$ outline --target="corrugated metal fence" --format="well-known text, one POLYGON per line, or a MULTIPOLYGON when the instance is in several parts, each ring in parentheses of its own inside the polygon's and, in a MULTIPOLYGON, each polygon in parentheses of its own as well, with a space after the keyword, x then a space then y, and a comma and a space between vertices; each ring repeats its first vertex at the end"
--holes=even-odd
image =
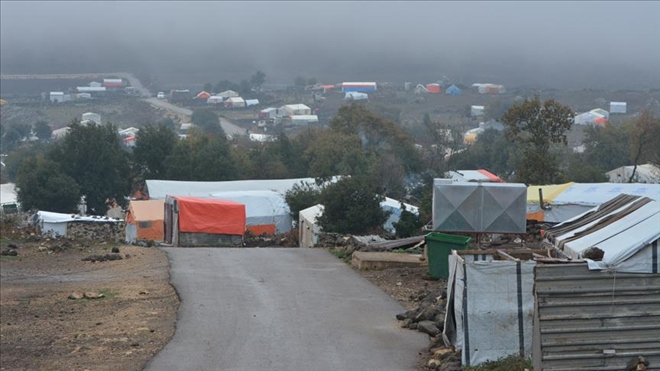
POLYGON ((650 363, 649 370, 660 370, 660 274, 630 274, 589 271, 586 264, 537 264, 535 271, 535 294, 536 300, 533 349, 534 370, 625 370, 627 364, 633 357, 644 356, 650 363))

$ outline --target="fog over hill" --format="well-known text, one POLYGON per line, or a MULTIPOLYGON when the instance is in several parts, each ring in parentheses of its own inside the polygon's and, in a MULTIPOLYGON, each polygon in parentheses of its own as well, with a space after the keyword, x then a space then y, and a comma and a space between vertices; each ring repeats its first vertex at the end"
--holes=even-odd
POLYGON ((267 73, 268 84, 291 83, 296 75, 314 76, 324 82, 359 80, 431 82, 445 75, 460 83, 486 82, 571 89, 593 88, 616 89, 660 88, 660 2, 374 2, 155 2, 0 2, 0 73, 62 73, 124 71, 150 74, 166 84, 216 82, 223 79, 240 80, 260 69, 267 73))

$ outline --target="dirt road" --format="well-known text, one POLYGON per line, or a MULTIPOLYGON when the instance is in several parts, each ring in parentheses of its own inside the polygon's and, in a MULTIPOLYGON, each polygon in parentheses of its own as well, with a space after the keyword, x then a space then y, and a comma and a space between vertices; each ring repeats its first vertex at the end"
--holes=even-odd
POLYGON ((50 253, 21 245, 18 257, 1 257, 0 262, 0 358, 0 370, 141 370, 143 366, 173 336, 178 298, 168 281, 168 260, 161 251, 154 248, 120 247, 124 260, 94 263, 81 261, 89 254, 109 253, 109 245, 74 247, 62 252, 50 253), (98 299, 68 299, 73 292, 103 293, 105 297, 98 299))
POLYGON ((320 249, 228 249, 198 248, 194 249, 166 248, 170 260, 173 284, 181 296, 182 303, 178 314, 177 331, 171 342, 149 363, 146 370, 275 370, 302 371, 315 370, 342 371, 377 370, 402 371, 415 369, 418 355, 429 344, 426 335, 400 328, 394 314, 404 310, 402 306, 328 252, 320 249))

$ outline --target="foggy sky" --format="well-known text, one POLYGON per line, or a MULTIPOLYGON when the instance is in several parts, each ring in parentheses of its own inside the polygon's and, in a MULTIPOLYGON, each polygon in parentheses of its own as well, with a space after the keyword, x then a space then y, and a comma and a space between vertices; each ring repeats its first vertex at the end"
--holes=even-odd
POLYGON ((0 72, 5 73, 55 73, 125 71, 146 70, 163 82, 178 83, 216 82, 223 79, 241 80, 260 68, 266 73, 268 83, 291 83, 296 75, 316 76, 322 82, 333 83, 350 80, 432 82, 445 75, 460 83, 489 82, 520 86, 539 86, 574 89, 591 88, 660 88, 660 2, 538 2, 333 2, 175 2, 167 1, 131 2, 2 2, 0 6, 0 72))

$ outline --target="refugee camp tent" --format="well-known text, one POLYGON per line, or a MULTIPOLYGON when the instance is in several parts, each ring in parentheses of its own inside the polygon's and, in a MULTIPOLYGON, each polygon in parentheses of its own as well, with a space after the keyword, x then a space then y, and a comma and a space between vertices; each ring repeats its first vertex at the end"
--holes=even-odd
POLYGON ((598 260, 587 259, 589 269, 613 271, 625 273, 658 273, 660 269, 660 263, 657 258, 660 235, 660 203, 647 197, 634 196, 622 194, 606 202, 547 230, 544 237, 559 250, 572 259, 588 258, 584 253, 593 248, 597 248, 603 252, 602 259, 598 260))
POLYGON ((259 104, 259 100, 257 99, 246 99, 245 102, 245 106, 249 107, 250 106, 258 105, 259 104))
POLYGON ((476 251, 476 253, 454 250, 449 257, 449 277, 447 283, 447 299, 443 335, 447 347, 454 346, 457 351, 461 350, 462 364, 466 366, 474 366, 515 354, 528 358, 532 354, 534 299, 533 293, 535 261, 522 259, 518 261, 504 260, 495 260, 494 251, 476 251))
POLYGON ((225 107, 230 108, 241 108, 246 106, 246 103, 244 99, 240 97, 231 97, 224 101, 224 103, 225 107))
POLYGON ((530 185, 527 190, 527 219, 530 220, 544 221, 544 208, 562 192, 574 184, 576 184, 573 182, 563 184, 539 186, 535 185, 530 185), (539 194, 540 189, 543 199, 543 205, 541 204, 541 200, 539 194))
POLYGON ((201 99, 206 100, 212 96, 211 94, 205 91, 202 91, 196 95, 197 100, 198 99, 201 99))
MULTIPOLYGON (((393 224, 398 222, 403 211, 402 204, 400 201, 387 197, 380 203, 381 209, 385 211, 390 213, 389 217, 383 225, 383 229, 391 233, 396 233, 396 229, 393 224)), ((414 214, 419 215, 418 207, 405 203, 403 203, 403 207, 405 207, 405 210, 414 214)))
POLYGON ((563 222, 570 219, 606 202, 623 193, 632 195, 648 197, 653 200, 660 201, 660 184, 626 183, 571 183, 569 187, 560 186, 558 192, 556 188, 544 192, 543 198, 547 206, 543 211, 538 203, 538 186, 530 186, 528 190, 528 205, 527 210, 528 218, 548 222, 563 222), (536 191, 536 198, 530 201, 529 197, 534 197, 536 191), (534 214, 534 218, 530 218, 530 214, 534 214))
POLYGON ((122 220, 99 216, 83 216, 75 214, 70 214, 42 211, 38 211, 35 215, 36 223, 42 235, 48 235, 52 237, 67 237, 69 234, 69 226, 75 223, 108 223, 118 225, 122 220))
POLYGON ((484 115, 485 111, 485 107, 480 105, 472 105, 471 108, 471 116, 475 117, 482 116, 484 115))
POLYGON ((318 117, 317 115, 293 115, 295 116, 290 116, 291 122, 292 124, 297 125, 307 125, 317 123, 319 122, 318 117))
POLYGON ((625 102, 610 102, 610 112, 613 113, 621 113, 625 114, 627 111, 627 103, 625 102))
POLYGON ((0 185, 0 202, 3 208, 7 207, 11 207, 17 205, 17 197, 15 189, 15 183, 6 183, 0 185))
POLYGON ((368 94, 364 93, 356 92, 349 92, 345 93, 345 100, 355 101, 368 100, 368 94))
POLYGON ((134 243, 140 240, 144 241, 151 240, 161 242, 164 240, 164 200, 132 200, 129 204, 126 216, 126 237, 125 241, 128 243, 134 243))
POLYGON ((245 205, 231 201, 211 198, 204 198, 169 196, 165 200, 165 242, 170 243, 174 246, 188 247, 203 246, 237 246, 242 243, 246 222, 246 216, 245 205))
POLYGON ((462 93, 461 89, 459 89, 456 85, 452 85, 445 90, 445 94, 454 96, 461 95, 462 93))
POLYGON ((215 95, 225 99, 233 97, 239 97, 239 93, 236 92, 232 90, 227 90, 217 94, 215 95))
POLYGON ((441 92, 441 88, 440 84, 436 83, 430 83, 432 84, 428 84, 425 86, 428 93, 433 94, 438 94, 441 92))
POLYGON ((460 232, 467 233, 526 233, 526 218, 525 220, 527 188, 524 184, 510 183, 454 182, 449 179, 434 179, 434 183, 432 207, 433 219, 432 226, 434 231, 460 232))
POLYGON ((282 107, 282 109, 286 114, 287 116, 306 115, 311 115, 312 112, 310 107, 307 106, 303 104, 289 104, 291 105, 286 105, 282 107))
POLYGON ((299 231, 299 239, 300 247, 306 248, 313 247, 318 243, 318 238, 321 232, 321 229, 317 222, 316 218, 322 215, 323 211, 323 205, 316 205, 300 211, 299 214, 299 221, 298 225, 299 231))
MULTIPOLYGON (((210 197, 212 193, 235 191, 272 191, 283 194, 297 184, 301 182, 315 184, 315 178, 294 178, 292 179, 274 179, 252 180, 226 181, 211 182, 197 181, 152 180, 146 180, 146 191, 151 199, 165 199, 167 195, 178 196, 205 197, 210 197)), ((339 178, 334 176, 330 182, 336 182, 339 178)))
POLYGON ((341 91, 345 93, 348 92, 369 92, 377 90, 377 83, 373 82, 343 82, 341 85, 341 91))
POLYGON ((218 96, 212 96, 208 98, 207 101, 208 104, 218 104, 223 103, 223 98, 218 96))
POLYGON ((258 236, 264 234, 274 235, 288 232, 293 228, 290 210, 283 194, 267 190, 259 191, 236 191, 214 192, 210 197, 232 201, 245 205, 246 219, 246 229, 253 235, 258 236))

